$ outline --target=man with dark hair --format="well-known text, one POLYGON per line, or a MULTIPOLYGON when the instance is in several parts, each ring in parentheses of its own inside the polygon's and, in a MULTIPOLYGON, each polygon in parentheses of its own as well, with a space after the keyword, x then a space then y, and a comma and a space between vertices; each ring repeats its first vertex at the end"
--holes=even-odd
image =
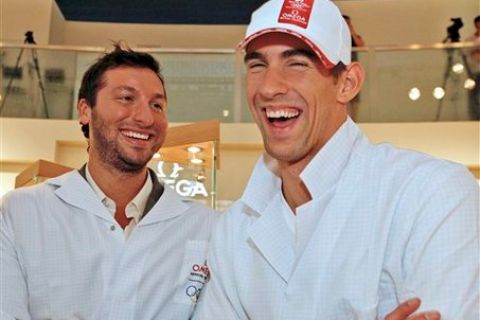
POLYGON ((185 201, 172 190, 161 185, 153 172, 147 168, 147 163, 163 143, 167 128, 166 110, 167 100, 164 83, 158 63, 151 55, 121 48, 118 44, 113 51, 103 56, 87 70, 83 78, 78 99, 78 110, 83 132, 88 139, 89 148, 88 163, 81 168, 38 185, 12 191, 5 196, 1 204, 0 254, 1 280, 0 319, 189 319, 201 288, 207 277, 207 271, 194 273, 192 269, 204 270, 207 242, 215 213, 206 207, 185 201))
POLYGON ((213 231, 208 257, 211 278, 202 293, 195 317, 199 319, 345 320, 404 319, 440 319, 439 312, 424 312, 436 308, 445 319, 479 319, 479 187, 472 175, 463 166, 415 152, 397 149, 387 144, 373 145, 347 114, 347 104, 360 92, 365 73, 360 63, 351 61, 351 37, 347 24, 331 0, 270 0, 254 12, 241 46, 245 51, 247 102, 263 138, 266 154, 259 159, 242 197, 221 216, 213 231), (340 64, 347 66, 338 76, 332 72, 340 64), (416 297, 422 298, 420 314, 409 316, 421 303, 416 297), (389 312, 405 301, 394 313, 389 312))

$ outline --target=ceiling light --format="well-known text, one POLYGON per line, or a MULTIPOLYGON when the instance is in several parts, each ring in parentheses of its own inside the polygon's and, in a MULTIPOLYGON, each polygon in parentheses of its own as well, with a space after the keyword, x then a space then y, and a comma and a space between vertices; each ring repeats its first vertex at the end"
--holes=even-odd
POLYGON ((461 74, 464 70, 464 65, 461 63, 457 63, 452 66, 452 70, 454 73, 461 74))
POLYGON ((421 95, 421 93, 419 89, 415 87, 411 89, 410 90, 408 94, 409 98, 413 101, 415 101, 419 99, 421 95))
POLYGON ((443 98, 445 95, 445 91, 444 89, 440 87, 436 87, 433 91, 433 95, 435 99, 439 100, 443 98))
POLYGON ((194 159, 190 159, 190 162, 193 164, 201 164, 205 161, 204 160, 197 158, 192 158, 194 159))
POLYGON ((223 117, 228 117, 229 115, 229 110, 225 109, 223 111, 223 117))
POLYGON ((473 90, 475 87, 476 83, 473 79, 469 78, 465 80, 464 84, 464 88, 468 90, 473 90))
POLYGON ((191 146, 187 148, 187 151, 193 154, 195 154, 201 151, 202 149, 200 147, 196 146, 191 146))
POLYGON ((206 176, 203 174, 199 173, 196 177, 196 180, 201 182, 206 180, 206 176))

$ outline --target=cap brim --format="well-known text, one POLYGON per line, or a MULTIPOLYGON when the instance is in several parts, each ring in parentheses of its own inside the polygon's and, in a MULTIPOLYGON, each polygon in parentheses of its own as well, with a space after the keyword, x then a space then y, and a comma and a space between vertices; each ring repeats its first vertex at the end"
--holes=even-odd
POLYGON ((290 34, 298 38, 310 46, 315 53, 319 58, 327 69, 333 68, 336 64, 329 59, 327 57, 318 46, 315 45, 311 40, 297 32, 289 29, 283 28, 266 28, 268 29, 263 29, 256 32, 250 35, 240 42, 237 47, 240 49, 245 50, 249 43, 253 40, 265 34, 277 32, 290 34))

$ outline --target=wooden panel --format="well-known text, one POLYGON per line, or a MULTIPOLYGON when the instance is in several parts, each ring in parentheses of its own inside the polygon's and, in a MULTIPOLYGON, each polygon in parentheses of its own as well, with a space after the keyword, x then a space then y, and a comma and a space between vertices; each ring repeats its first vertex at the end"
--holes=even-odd
POLYGON ((216 168, 219 169, 220 163, 220 157, 218 148, 218 144, 220 139, 220 122, 217 120, 211 120, 209 121, 198 122, 191 124, 178 126, 168 128, 168 129, 165 141, 162 147, 159 151, 163 161, 174 162, 182 164, 186 164, 190 163, 191 155, 187 150, 188 147, 194 145, 199 147, 203 150, 195 155, 204 161, 202 165, 211 169, 213 162, 213 157, 215 157, 216 168))
POLYGON ((174 146, 179 146, 195 144, 212 141, 219 141, 220 137, 220 122, 217 120, 209 120, 211 121, 198 122, 191 124, 179 126, 168 128, 166 138, 162 148, 166 148, 174 146))
MULTIPOLYGON (((196 143, 192 144, 175 146, 167 148, 162 148, 158 151, 161 155, 161 160, 168 162, 174 162, 185 165, 190 164, 190 159, 192 158, 192 154, 187 150, 188 147, 194 145, 200 147, 201 151, 196 154, 195 157, 203 160, 204 161, 201 165, 208 168, 212 168, 213 159, 212 159, 215 142, 210 142, 196 143)), ((217 156, 217 169, 218 167, 218 154, 217 156)))
POLYGON ((479 180, 480 178, 480 166, 468 166, 469 171, 474 175, 477 180, 479 180))
POLYGON ((55 177, 70 171, 74 169, 69 167, 64 166, 48 161, 40 159, 28 167, 17 176, 15 182, 15 188, 34 184, 45 180, 49 178, 55 177))

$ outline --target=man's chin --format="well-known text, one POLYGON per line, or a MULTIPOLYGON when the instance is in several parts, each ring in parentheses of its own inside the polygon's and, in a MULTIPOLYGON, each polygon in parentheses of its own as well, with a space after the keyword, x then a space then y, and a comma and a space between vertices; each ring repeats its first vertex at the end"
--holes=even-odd
POLYGON ((272 150, 267 149, 266 151, 270 156, 278 161, 287 162, 291 162, 293 159, 292 154, 289 153, 284 151, 285 150, 272 150))
POLYGON ((146 159, 144 158, 138 159, 140 158, 135 158, 119 157, 118 160, 115 165, 116 169, 122 172, 129 173, 138 173, 144 170, 149 162, 150 158, 146 159))

